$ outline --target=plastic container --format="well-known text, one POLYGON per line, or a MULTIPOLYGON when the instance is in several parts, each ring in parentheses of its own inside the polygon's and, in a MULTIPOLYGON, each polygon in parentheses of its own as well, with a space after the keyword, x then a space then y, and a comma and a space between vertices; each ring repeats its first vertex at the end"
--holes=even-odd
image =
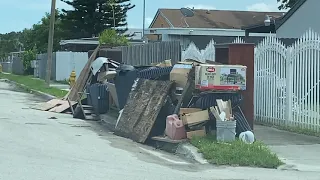
POLYGON ((227 142, 231 142, 235 140, 236 130, 236 121, 216 121, 216 135, 217 141, 227 142))
POLYGON ((244 142, 248 144, 252 144, 255 140, 255 138, 253 132, 249 131, 245 131, 245 132, 240 133, 239 138, 240 139, 244 142))
POLYGON ((182 121, 181 121, 177 115, 169 115, 171 116, 167 116, 166 122, 166 126, 165 133, 169 138, 173 140, 177 140, 186 139, 187 135, 186 136, 186 131, 182 121))

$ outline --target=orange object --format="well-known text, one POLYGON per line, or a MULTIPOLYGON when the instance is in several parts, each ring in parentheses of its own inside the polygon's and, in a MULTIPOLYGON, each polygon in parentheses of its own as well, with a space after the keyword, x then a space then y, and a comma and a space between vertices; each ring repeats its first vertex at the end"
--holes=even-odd
POLYGON ((171 115, 167 117, 166 122, 166 127, 165 132, 168 137, 173 140, 177 140, 186 139, 187 135, 186 136, 186 131, 182 121, 179 119, 178 115, 171 115))

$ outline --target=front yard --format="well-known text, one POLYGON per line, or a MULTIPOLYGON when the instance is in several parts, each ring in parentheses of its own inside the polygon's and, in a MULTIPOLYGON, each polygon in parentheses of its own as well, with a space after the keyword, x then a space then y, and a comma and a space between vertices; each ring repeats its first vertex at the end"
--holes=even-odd
POLYGON ((53 87, 47 87, 47 86, 44 80, 34 78, 31 76, 27 76, 17 75, 5 73, 0 73, 0 79, 7 79, 11 81, 12 81, 25 86, 20 86, 23 88, 24 88, 29 91, 30 90, 34 90, 49 94, 53 96, 55 96, 59 98, 64 97, 67 93, 67 91, 63 90, 53 87))
POLYGON ((217 142, 215 136, 208 136, 204 137, 196 137, 192 138, 191 143, 199 149, 199 152, 203 154, 205 159, 207 159, 210 163, 218 165, 244 166, 267 168, 276 168, 283 164, 276 154, 272 153, 270 149, 266 145, 261 142, 257 141, 252 144, 246 144, 239 140, 237 140, 231 143, 223 143, 217 142))

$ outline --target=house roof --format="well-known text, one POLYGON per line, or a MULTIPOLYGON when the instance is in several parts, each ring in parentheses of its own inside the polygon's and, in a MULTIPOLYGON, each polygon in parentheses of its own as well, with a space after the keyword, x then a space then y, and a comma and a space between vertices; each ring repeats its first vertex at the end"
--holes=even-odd
POLYGON ((268 26, 266 26, 264 22, 259 22, 261 23, 254 24, 247 26, 242 27, 241 29, 246 31, 246 33, 271 33, 269 32, 274 33, 276 33, 275 24, 275 20, 277 20, 272 18, 274 17, 271 17, 270 25, 268 26))
MULTIPOLYGON (((97 45, 99 44, 98 39, 100 38, 96 37, 92 37, 94 38, 84 38, 76 39, 62 40, 60 41, 60 45, 73 44, 84 44, 97 45)), ((142 29, 130 28, 123 34, 125 35, 129 35, 131 36, 127 38, 129 41, 129 43, 141 43, 142 41, 142 29)))
MULTIPOLYGON (((211 10, 193 9, 194 15, 193 17, 186 17, 185 19, 187 23, 189 28, 210 28, 233 29, 241 29, 241 27, 246 26, 264 21, 266 15, 270 15, 276 17, 280 17, 284 14, 281 12, 266 12, 244 11, 217 10, 211 10)), ((167 22, 172 28, 183 27, 187 26, 183 19, 182 20, 183 16, 179 9, 159 9, 153 21, 150 26, 150 29, 159 15, 161 15, 167 22)))
POLYGON ((276 30, 283 24, 298 10, 307 0, 298 0, 288 12, 282 17, 277 19, 275 25, 276 30))
MULTIPOLYGON (((148 28, 145 32, 145 34, 150 35, 170 35, 189 36, 245 36, 245 30, 237 29, 230 29, 212 28, 148 28)), ((268 33, 251 33, 250 36, 261 36, 259 37, 266 36, 270 36, 270 35, 269 31, 268 33)))

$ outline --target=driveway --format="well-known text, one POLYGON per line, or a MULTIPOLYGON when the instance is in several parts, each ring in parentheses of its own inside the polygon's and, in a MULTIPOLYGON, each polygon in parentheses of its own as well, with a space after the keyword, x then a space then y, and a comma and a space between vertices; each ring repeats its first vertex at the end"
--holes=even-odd
POLYGON ((272 170, 253 168, 217 167, 210 165, 201 165, 188 162, 173 155, 165 153, 143 145, 135 143, 127 139, 115 136, 97 123, 89 123, 78 119, 74 119, 69 115, 44 112, 28 108, 42 101, 34 96, 23 92, 19 92, 12 86, 4 82, 0 82, 0 179, 11 180, 104 180, 108 179, 117 180, 174 180, 178 179, 189 180, 241 179, 282 180, 293 180, 298 179, 309 180, 319 180, 320 173, 314 172, 307 172, 272 170))
POLYGON ((315 171, 320 172, 320 158, 319 154, 320 150, 320 138, 318 137, 309 136, 280 130, 270 127, 256 125, 254 131, 255 129, 255 134, 256 138, 262 141, 270 147, 272 151, 276 153, 286 164, 283 168, 288 169, 293 169, 301 171, 315 171))

